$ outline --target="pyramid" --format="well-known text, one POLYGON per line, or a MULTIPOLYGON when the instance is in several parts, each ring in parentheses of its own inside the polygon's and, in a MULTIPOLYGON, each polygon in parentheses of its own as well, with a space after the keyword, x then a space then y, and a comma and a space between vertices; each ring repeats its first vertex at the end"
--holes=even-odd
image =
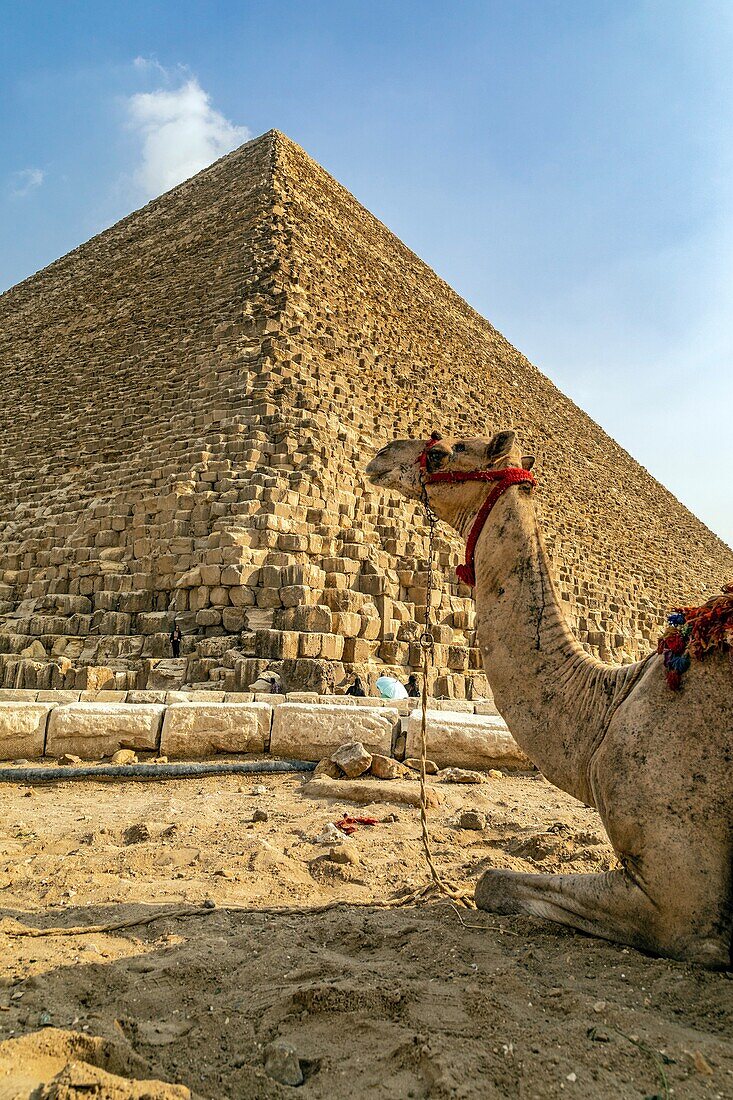
MULTIPOLYGON (((514 425, 526 449, 536 452, 542 521, 570 620, 587 649, 609 660, 627 660, 650 650, 668 606, 705 599, 733 574, 733 553, 304 152, 273 130, 239 149, 0 297, 0 373, 3 389, 0 438, 0 686, 47 688, 141 688, 186 682, 205 689, 246 690, 264 667, 280 670, 287 688, 331 692, 354 670, 371 678, 388 667, 401 676, 419 667, 418 639, 426 603, 426 527, 419 508, 369 486, 362 471, 372 453, 395 435, 479 434, 514 425), (184 631, 181 661, 166 661, 174 618, 184 631)), ((474 638, 472 594, 454 578, 462 546, 450 531, 441 529, 437 547, 435 693, 449 697, 480 696, 487 686, 474 638)))

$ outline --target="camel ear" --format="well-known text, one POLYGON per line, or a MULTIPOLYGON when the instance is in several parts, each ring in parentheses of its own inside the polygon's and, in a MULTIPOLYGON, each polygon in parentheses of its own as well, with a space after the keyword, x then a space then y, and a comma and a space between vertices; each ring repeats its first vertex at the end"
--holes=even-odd
POLYGON ((486 449, 486 460, 497 460, 504 456, 511 448, 514 442, 516 433, 512 430, 500 432, 493 436, 489 442, 486 449))
POLYGON ((532 469, 535 463, 535 455, 523 455, 521 461, 521 465, 523 469, 528 471, 532 469))

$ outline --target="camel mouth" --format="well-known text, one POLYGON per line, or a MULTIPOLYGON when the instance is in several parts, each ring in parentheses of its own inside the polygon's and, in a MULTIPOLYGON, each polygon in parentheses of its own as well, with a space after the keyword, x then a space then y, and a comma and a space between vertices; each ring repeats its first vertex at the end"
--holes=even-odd
POLYGON ((365 469, 366 476, 371 483, 375 485, 380 485, 385 477, 387 477, 391 471, 392 467, 385 465, 383 457, 380 452, 370 460, 365 469))

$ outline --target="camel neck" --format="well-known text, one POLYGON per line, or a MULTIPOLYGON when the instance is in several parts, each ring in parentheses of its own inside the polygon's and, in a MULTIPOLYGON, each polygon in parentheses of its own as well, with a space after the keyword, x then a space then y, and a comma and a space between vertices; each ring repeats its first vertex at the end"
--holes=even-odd
POLYGON ((516 740, 551 782, 588 804, 594 804, 588 776, 593 753, 603 738, 615 708, 637 680, 645 662, 632 666, 607 666, 584 651, 566 621, 531 498, 513 489, 498 502, 478 541, 475 558, 476 582, 477 639, 497 705, 516 740))

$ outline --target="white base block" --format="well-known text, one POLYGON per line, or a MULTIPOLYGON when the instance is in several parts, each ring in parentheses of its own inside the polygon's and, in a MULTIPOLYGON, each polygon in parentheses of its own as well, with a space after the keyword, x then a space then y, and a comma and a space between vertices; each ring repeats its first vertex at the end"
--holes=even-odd
MULTIPOLYGON (((531 763, 513 739, 503 719, 497 716, 463 714, 431 710, 427 714, 427 755, 441 767, 454 766, 470 768, 512 767, 516 768, 531 767, 531 763)), ((421 745, 421 715, 418 709, 410 714, 407 724, 406 757, 419 757, 421 745)))
POLYGON ((56 707, 50 717, 46 751, 47 755, 75 754, 84 759, 98 759, 112 754, 120 748, 130 748, 142 750, 155 750, 158 746, 163 715, 165 710, 163 705, 149 704, 131 705, 124 703, 80 702, 56 707))
POLYGON ((329 756, 344 743, 351 741, 361 741, 370 752, 390 755, 393 732, 399 720, 397 712, 393 708, 299 703, 286 703, 274 709, 271 743, 272 756, 317 761, 329 756))
POLYGON ((47 717, 53 707, 48 704, 22 701, 0 702, 0 760, 12 760, 22 758, 36 758, 43 756, 47 717))
POLYGON ((161 754, 173 758, 190 758, 210 756, 218 752, 233 753, 264 753, 269 737, 272 708, 266 703, 221 703, 193 702, 174 704, 168 707, 165 715, 161 740, 161 754))

